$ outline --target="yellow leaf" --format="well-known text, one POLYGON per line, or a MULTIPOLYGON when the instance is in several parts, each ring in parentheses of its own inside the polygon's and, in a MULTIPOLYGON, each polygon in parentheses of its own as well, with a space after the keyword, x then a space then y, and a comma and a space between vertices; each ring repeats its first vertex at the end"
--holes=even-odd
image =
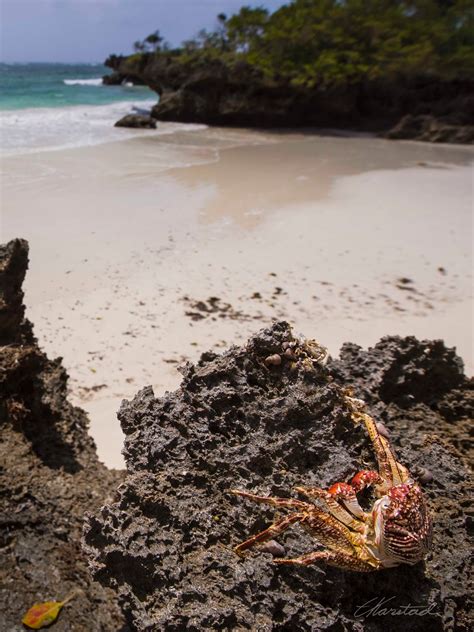
POLYGON ((22 620, 23 624, 32 629, 39 629, 51 625, 57 618, 62 607, 77 595, 79 591, 77 590, 70 593, 64 600, 59 602, 53 601, 35 604, 32 606, 24 616, 22 620))
POLYGON ((34 604, 23 617, 22 623, 32 629, 39 629, 49 625, 55 621, 64 603, 65 602, 44 602, 46 603, 34 604))

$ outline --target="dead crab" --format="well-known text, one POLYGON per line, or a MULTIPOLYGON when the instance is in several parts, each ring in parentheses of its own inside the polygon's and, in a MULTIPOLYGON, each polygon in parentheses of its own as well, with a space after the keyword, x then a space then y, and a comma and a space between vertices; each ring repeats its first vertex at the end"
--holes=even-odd
POLYGON ((349 484, 340 482, 333 485, 328 489, 296 487, 296 491, 317 504, 296 499, 261 496, 238 490, 230 490, 235 494, 256 502, 292 511, 276 521, 271 526, 235 547, 235 552, 240 555, 246 550, 276 537, 294 524, 299 523, 328 549, 289 559, 281 558, 273 561, 280 564, 294 564, 306 566, 320 561, 347 570, 366 572, 399 565, 403 563, 412 565, 422 560, 431 547, 432 523, 422 491, 410 476, 408 470, 396 460, 388 441, 379 431, 375 422, 365 411, 365 402, 354 398, 350 392, 346 390, 345 401, 355 424, 363 423, 368 431, 377 459, 379 472, 366 470, 358 472, 349 484), (370 512, 364 511, 358 501, 356 494, 363 489, 372 485, 377 498, 370 512))

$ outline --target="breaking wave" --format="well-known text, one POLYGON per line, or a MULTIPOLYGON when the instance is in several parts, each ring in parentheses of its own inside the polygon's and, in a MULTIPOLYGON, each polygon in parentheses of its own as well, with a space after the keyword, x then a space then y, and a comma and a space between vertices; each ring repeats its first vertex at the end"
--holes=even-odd
POLYGON ((122 140, 140 135, 160 135, 167 134, 180 130, 184 131, 204 128, 207 126, 202 125, 171 123, 159 123, 157 130, 145 130, 121 128, 115 128, 114 124, 118 119, 131 112, 145 113, 156 103, 156 99, 146 101, 126 101, 103 105, 70 106, 58 108, 33 108, 10 111, 0 111, 0 144, 3 155, 14 155, 95 145, 122 140))
POLYGON ((102 78, 92 78, 88 79, 64 79, 63 82, 66 85, 81 85, 98 86, 102 86, 102 78))

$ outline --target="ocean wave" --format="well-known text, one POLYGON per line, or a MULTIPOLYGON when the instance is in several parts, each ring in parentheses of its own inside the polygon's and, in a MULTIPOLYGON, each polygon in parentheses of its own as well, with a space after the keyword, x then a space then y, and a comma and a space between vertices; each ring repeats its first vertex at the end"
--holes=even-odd
POLYGON ((80 85, 99 86, 103 85, 102 82, 102 78, 91 78, 89 79, 64 79, 63 82, 66 85, 80 85))
POLYGON ((146 130, 122 128, 115 128, 114 123, 123 116, 132 112, 146 112, 157 102, 153 99, 148 101, 126 101, 105 105, 83 106, 70 106, 59 108, 36 108, 8 111, 0 111, 0 128, 2 132, 0 138, 2 155, 15 155, 96 145, 123 140, 140 135, 162 135, 180 131, 190 131, 198 129, 206 129, 205 125, 173 123, 159 123, 157 130, 146 130))

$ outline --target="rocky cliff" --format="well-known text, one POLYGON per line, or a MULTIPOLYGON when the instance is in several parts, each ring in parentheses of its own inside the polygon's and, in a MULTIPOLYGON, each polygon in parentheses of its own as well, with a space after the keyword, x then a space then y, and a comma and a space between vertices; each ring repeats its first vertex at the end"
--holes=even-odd
POLYGON ((242 61, 229 65, 218 59, 184 58, 178 54, 164 53, 157 54, 145 53, 127 57, 111 55, 104 63, 114 70, 113 81, 132 80, 146 84, 160 96, 160 101, 152 110, 153 117, 159 120, 221 125, 269 127, 326 127, 363 130, 386 134, 390 138, 409 138, 437 142, 474 143, 474 82, 465 80, 442 81, 432 77, 366 82, 322 89, 312 89, 292 85, 282 79, 269 79, 254 67, 242 61))
POLYGON ((123 628, 123 620, 114 595, 91 579, 80 545, 83 517, 86 511, 98 509, 123 478, 120 472, 110 471, 98 461, 94 443, 88 433, 88 421, 85 413, 67 402, 67 376, 60 359, 50 360, 39 348, 30 324, 24 317, 22 284, 28 264, 28 243, 18 239, 0 247, 0 628, 4 632, 22 631, 21 617, 33 603, 63 598, 72 589, 79 588, 83 592, 65 607, 53 629, 65 632, 117 632, 123 628))
POLYGON ((222 355, 204 353, 197 365, 185 365, 181 389, 157 398, 150 386, 140 391, 132 401, 124 401, 118 415, 126 435, 125 452, 128 473, 113 502, 89 514, 84 542, 95 578, 117 593, 132 629, 144 632, 163 630, 170 632, 215 630, 306 631, 330 630, 413 631, 472 630, 469 610, 472 585, 469 556, 469 473, 466 463, 469 423, 473 413, 473 384, 464 377, 461 360, 441 342, 418 341, 413 338, 386 338, 367 352, 353 344, 344 346, 340 359, 323 366, 307 353, 306 343, 295 340, 288 324, 282 322, 258 333, 243 347, 234 347, 222 355), (295 485, 324 486, 347 479, 362 467, 374 468, 373 454, 364 431, 353 426, 343 402, 342 386, 352 385, 390 435, 399 457, 425 487, 434 517, 434 547, 425 562, 361 575, 322 565, 302 568, 272 564, 272 554, 294 556, 317 547, 311 536, 295 526, 278 539, 280 544, 255 549, 241 560, 231 548, 272 522, 275 511, 228 494, 230 487, 266 494, 295 497, 295 485), (387 608, 411 608, 411 614, 385 614, 387 608))

